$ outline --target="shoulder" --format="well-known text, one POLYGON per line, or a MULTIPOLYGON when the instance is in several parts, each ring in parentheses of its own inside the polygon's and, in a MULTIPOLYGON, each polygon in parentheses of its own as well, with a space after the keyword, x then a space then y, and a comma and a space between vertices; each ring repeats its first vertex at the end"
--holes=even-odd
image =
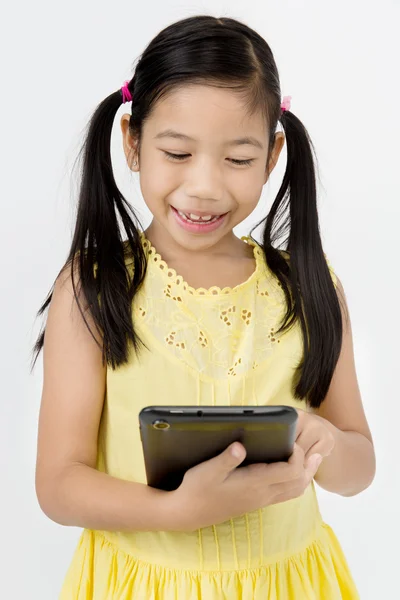
MULTIPOLYGON (((52 306, 63 307, 68 318, 75 320, 82 327, 82 331, 87 332, 96 340, 98 344, 102 344, 103 338, 101 332, 99 331, 92 314, 89 303, 82 285, 78 261, 75 257, 73 268, 72 262, 68 262, 62 269, 56 279, 52 299, 52 306)), ((96 273, 96 264, 94 270, 96 273)))

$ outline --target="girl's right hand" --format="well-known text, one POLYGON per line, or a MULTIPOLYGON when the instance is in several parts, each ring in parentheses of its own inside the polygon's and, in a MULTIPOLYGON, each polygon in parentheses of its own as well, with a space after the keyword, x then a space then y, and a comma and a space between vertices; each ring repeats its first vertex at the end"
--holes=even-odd
POLYGON ((259 463, 237 468, 246 456, 246 450, 240 442, 234 442, 221 454, 192 468, 185 473, 182 483, 175 491, 170 492, 175 510, 179 515, 180 530, 193 530, 222 522, 266 506, 282 502, 301 496, 312 480, 322 459, 321 455, 313 454, 305 462, 304 451, 295 443, 293 454, 287 462, 269 464, 259 463))

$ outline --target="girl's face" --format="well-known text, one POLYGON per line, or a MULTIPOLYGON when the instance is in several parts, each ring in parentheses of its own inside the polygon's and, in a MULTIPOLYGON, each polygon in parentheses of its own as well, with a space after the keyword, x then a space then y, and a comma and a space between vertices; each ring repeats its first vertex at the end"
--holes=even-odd
POLYGON ((262 114, 258 112, 248 118, 239 97, 230 91, 201 85, 191 85, 172 92, 157 103, 152 114, 143 126, 139 165, 132 167, 132 160, 138 161, 137 152, 128 154, 135 145, 128 131, 129 115, 123 115, 121 122, 125 152, 132 171, 140 171, 140 185, 143 197, 154 218, 150 227, 155 238, 169 239, 190 250, 201 249, 205 250, 219 242, 223 245, 232 242, 232 229, 250 215, 258 203, 262 189, 277 161, 284 142, 283 133, 277 132, 268 170, 267 165, 268 132, 262 114), (186 213, 219 215, 228 213, 217 228, 211 231, 192 232, 180 225, 174 208, 186 213), (234 142, 241 138, 243 143, 234 142))

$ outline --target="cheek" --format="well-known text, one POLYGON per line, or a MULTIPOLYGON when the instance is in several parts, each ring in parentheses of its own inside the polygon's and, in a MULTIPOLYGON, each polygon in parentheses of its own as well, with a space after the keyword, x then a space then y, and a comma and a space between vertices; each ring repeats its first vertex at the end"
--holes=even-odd
POLYGON ((146 163, 153 166, 146 168, 146 164, 143 160, 143 168, 142 165, 139 174, 141 191, 143 197, 146 201, 151 199, 158 200, 165 198, 170 193, 179 185, 176 175, 172 169, 167 167, 161 163, 150 162, 146 163))
POLYGON ((255 166, 244 171, 235 173, 227 177, 227 184, 229 188, 237 191, 238 196, 240 191, 240 197, 246 202, 252 202, 255 198, 259 199, 263 189, 265 176, 263 169, 257 166, 255 166))
POLYGON ((237 180, 235 185, 232 189, 232 195, 236 200, 238 207, 238 211, 244 214, 250 214, 255 208, 259 202, 263 187, 263 184, 256 177, 244 177, 241 181, 237 180))

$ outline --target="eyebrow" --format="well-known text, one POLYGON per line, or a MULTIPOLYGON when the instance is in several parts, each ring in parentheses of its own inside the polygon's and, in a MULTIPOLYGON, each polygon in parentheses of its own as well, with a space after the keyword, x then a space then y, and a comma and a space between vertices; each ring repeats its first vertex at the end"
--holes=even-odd
MULTIPOLYGON (((252 145, 262 150, 263 146, 261 142, 257 139, 253 137, 249 136, 245 136, 227 141, 226 144, 227 146, 242 145, 252 145)), ((167 129, 157 134, 153 139, 161 139, 166 137, 170 137, 176 139, 180 139, 188 141, 196 141, 195 139, 183 133, 178 132, 172 129, 167 129)))

